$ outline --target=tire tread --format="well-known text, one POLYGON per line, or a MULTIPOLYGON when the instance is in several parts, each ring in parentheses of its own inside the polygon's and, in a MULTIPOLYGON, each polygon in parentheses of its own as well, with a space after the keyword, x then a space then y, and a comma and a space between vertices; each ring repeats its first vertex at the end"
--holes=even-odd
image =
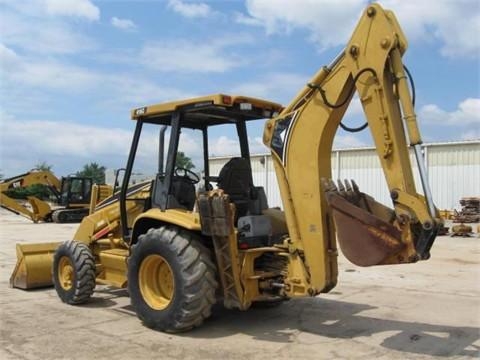
MULTIPOLYGON (((143 312, 138 299, 131 295, 132 305, 135 309, 138 317, 149 327, 169 332, 176 332, 185 331, 202 324, 204 320, 210 316, 212 307, 216 301, 215 292, 218 284, 215 278, 216 268, 211 259, 211 252, 202 245, 196 235, 176 227, 167 225, 156 229, 149 229, 146 234, 139 236, 138 241, 132 248, 132 255, 129 259, 129 274, 131 271, 132 261, 137 251, 153 242, 160 241, 169 247, 176 256, 178 275, 182 277, 183 284, 181 294, 181 300, 175 303, 170 321, 159 320, 154 316, 155 310, 151 309, 153 313, 143 312)), ((130 289, 130 294, 138 290, 130 289)), ((131 282, 129 278, 129 287, 131 282)))

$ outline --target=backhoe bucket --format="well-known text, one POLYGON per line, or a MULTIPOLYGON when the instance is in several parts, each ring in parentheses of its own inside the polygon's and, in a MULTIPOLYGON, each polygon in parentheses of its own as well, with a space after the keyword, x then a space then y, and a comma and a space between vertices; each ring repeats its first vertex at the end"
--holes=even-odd
POLYGON ((330 180, 323 183, 327 202, 331 208, 336 228, 338 241, 342 252, 349 261, 358 266, 368 266, 400 262, 405 261, 388 261, 390 257, 405 249, 406 245, 401 240, 401 231, 392 225, 392 221, 395 217, 394 211, 377 202, 371 197, 359 191, 355 182, 349 183, 346 179, 345 184, 338 182, 338 187, 330 180))
POLYGON ((35 222, 42 221, 46 221, 48 216, 51 214, 52 210, 49 204, 45 201, 41 200, 34 196, 28 196, 27 199, 31 206, 33 210, 33 219, 31 219, 35 222))
POLYGON ((52 277, 53 256, 60 243, 54 243, 16 244, 17 262, 15 268, 10 278, 10 286, 22 289, 28 289, 53 286, 52 277))

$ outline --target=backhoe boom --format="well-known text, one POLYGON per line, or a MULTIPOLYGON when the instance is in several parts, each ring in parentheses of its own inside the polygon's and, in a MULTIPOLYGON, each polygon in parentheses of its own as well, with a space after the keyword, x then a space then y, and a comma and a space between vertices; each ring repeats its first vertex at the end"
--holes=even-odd
MULTIPOLYGON (((422 144, 401 58, 407 47, 407 42, 392 12, 383 10, 379 5, 372 4, 364 12, 346 48, 330 66, 322 68, 278 117, 268 121, 265 126, 264 143, 271 149, 288 225, 291 246, 304 256, 310 273, 313 292, 327 291, 336 284, 336 235, 344 253, 352 262, 363 266, 412 262, 429 257, 429 250, 436 234, 437 222, 433 203, 417 193, 411 168, 407 141, 414 146, 422 144), (392 198, 394 210, 390 210, 359 191, 357 186, 348 182, 337 185, 328 180, 331 175, 330 155, 335 134, 355 91, 359 97, 370 129, 392 198)), ((429 194, 428 185, 425 181, 425 193, 429 194)))

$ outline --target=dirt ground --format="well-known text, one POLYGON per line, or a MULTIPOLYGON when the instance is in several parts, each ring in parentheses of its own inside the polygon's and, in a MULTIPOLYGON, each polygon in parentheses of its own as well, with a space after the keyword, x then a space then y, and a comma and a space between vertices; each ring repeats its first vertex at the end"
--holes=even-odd
POLYGON ((78 224, 35 224, 0 209, 0 359, 147 359, 151 358, 172 359, 368 359, 480 358, 480 238, 439 237, 434 245, 431 259, 414 265, 361 268, 352 265, 340 256, 339 279, 337 287, 328 294, 313 298, 292 300, 275 309, 255 309, 245 312, 226 310, 221 307, 214 309, 213 316, 199 329, 180 335, 165 334, 145 328, 132 311, 126 291, 98 286, 90 303, 80 306, 71 306, 61 303, 53 289, 26 291, 10 288, 8 281, 15 263, 15 243, 70 240, 78 224))

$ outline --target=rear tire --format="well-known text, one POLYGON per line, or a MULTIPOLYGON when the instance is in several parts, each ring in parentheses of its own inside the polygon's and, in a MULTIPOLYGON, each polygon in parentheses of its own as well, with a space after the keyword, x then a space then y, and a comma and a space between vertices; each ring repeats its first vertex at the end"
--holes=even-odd
POLYGON ((95 260, 88 246, 82 243, 74 241, 68 241, 61 244, 55 252, 53 266, 53 282, 58 295, 62 301, 68 304, 80 304, 85 302, 92 296, 95 286, 96 273, 95 270, 95 260))
POLYGON ((140 236, 137 243, 132 246, 132 252, 128 262, 128 288, 132 304, 138 316, 147 327, 169 332, 177 332, 186 331, 201 324, 207 318, 211 315, 211 307, 216 303, 215 292, 218 285, 215 276, 216 269, 211 260, 211 252, 202 245, 196 235, 173 226, 164 226, 157 229, 151 229, 145 234, 140 236))

